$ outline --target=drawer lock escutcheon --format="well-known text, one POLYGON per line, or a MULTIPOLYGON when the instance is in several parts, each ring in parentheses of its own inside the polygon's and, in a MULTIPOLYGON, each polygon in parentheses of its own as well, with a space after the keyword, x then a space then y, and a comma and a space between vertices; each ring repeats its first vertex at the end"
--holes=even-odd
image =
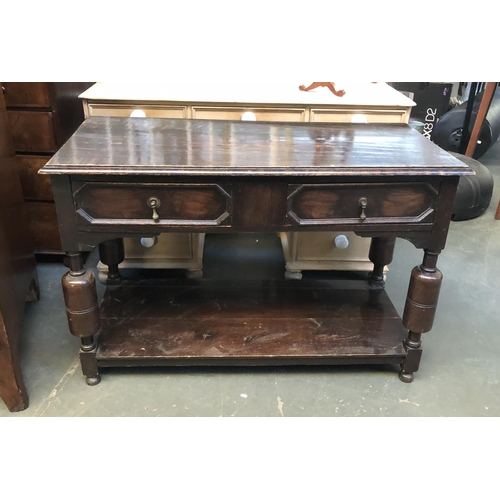
POLYGON ((363 221, 366 219, 365 209, 367 208, 367 200, 365 197, 361 197, 359 200, 359 205, 361 208, 360 220, 363 221))
POLYGON ((161 204, 160 200, 156 197, 152 197, 148 198, 147 203, 148 207, 152 209, 152 217, 155 222, 159 222, 159 216, 157 210, 157 209, 161 204))

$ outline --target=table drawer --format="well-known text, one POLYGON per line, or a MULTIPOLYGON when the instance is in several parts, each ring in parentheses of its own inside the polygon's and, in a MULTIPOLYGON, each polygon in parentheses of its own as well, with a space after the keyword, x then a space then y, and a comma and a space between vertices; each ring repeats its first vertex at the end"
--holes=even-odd
POLYGON ((288 222, 297 225, 346 224, 395 223, 417 223, 433 221, 438 197, 438 190, 430 183, 422 182, 415 183, 356 183, 334 184, 297 184, 289 185, 287 215, 288 222))
POLYGON ((257 121, 273 121, 296 122, 301 122, 305 121, 306 111, 302 108, 275 108, 247 107, 243 106, 239 107, 231 107, 227 106, 219 107, 193 106, 192 111, 192 118, 199 119, 232 120, 241 120, 244 113, 253 113, 257 121))
POLYGON ((109 182, 87 182, 80 186, 74 193, 75 206, 80 218, 80 223, 86 222, 95 225, 174 226, 230 226, 232 207, 230 186, 218 184, 170 183, 156 183, 152 184, 109 182))
POLYGON ((47 108, 51 108, 51 102, 49 92, 48 84, 40 82, 25 82, 21 83, 13 82, 3 82, 5 102, 7 107, 47 108))
POLYGON ((134 111, 138 115, 141 111, 149 118, 187 118, 187 106, 173 106, 157 104, 153 105, 139 104, 122 104, 100 103, 92 103, 94 102, 88 104, 88 109, 87 107, 88 116, 112 116, 129 117, 134 111))
POLYGON ((22 111, 8 110, 8 117, 11 133, 16 151, 21 152, 55 153, 58 149, 54 131, 54 118, 52 112, 32 111, 22 111))

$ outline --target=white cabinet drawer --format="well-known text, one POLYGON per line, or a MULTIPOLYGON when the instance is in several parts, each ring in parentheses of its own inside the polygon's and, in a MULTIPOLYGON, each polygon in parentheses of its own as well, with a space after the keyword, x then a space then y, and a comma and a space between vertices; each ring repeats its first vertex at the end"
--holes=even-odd
POLYGON ((274 121, 297 122, 302 122, 306 121, 306 112, 305 108, 288 108, 256 107, 226 107, 192 106, 192 118, 199 119, 232 120, 241 120, 244 113, 250 112, 254 114, 257 121, 274 121))
POLYGON ((146 105, 148 104, 125 104, 99 103, 89 102, 87 110, 89 116, 109 116, 126 117, 130 116, 132 112, 142 111, 146 117, 153 118, 188 118, 187 111, 187 106, 182 106, 154 104, 146 105))
POLYGON ((408 123, 410 110, 400 109, 372 109, 341 108, 337 109, 310 109, 310 122, 326 122, 347 123, 351 122, 366 123, 408 123))

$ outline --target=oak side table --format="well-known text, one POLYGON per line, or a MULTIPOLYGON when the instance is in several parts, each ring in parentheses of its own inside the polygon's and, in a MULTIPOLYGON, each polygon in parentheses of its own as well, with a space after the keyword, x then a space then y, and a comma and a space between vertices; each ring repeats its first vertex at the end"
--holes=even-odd
MULTIPOLYGON (((299 83, 213 83, 164 82, 148 83, 126 82, 98 82, 81 95, 85 116, 129 116, 221 120, 246 120, 276 122, 350 123, 355 122, 378 123, 408 123, 412 107, 415 103, 400 92, 385 83, 357 82, 336 82, 336 87, 344 92, 343 96, 334 95, 328 88, 318 87, 306 92, 299 90, 299 83)), ((279 232, 285 260, 285 275, 292 279, 301 279, 303 270, 370 271, 372 265, 368 257, 370 241, 351 232, 279 232)), ((136 268, 185 269, 187 277, 202 277, 204 233, 171 233, 164 233, 155 239, 124 238, 125 258, 119 269, 136 268)), ((105 283, 107 278, 107 266, 98 263, 99 279, 105 283)))
POLYGON ((438 256, 444 248, 459 177, 474 171, 406 125, 336 124, 298 124, 149 118, 89 117, 40 172, 51 175, 62 242, 70 269, 62 279, 70 332, 81 339, 80 361, 89 386, 100 382, 100 367, 178 365, 280 365, 390 363, 401 365, 400 380, 410 383, 421 362, 421 335, 432 328, 442 276, 437 267, 438 256), (329 231, 353 231, 360 236, 372 238, 369 255, 374 268, 369 280, 271 280, 238 282, 215 280, 121 280, 118 265, 124 257, 123 238, 131 236, 152 237, 165 232, 236 232, 329 231), (423 262, 412 270, 404 314, 401 320, 384 289, 383 267, 391 261, 396 237, 405 238, 424 251, 423 262), (107 291, 98 305, 94 274, 83 266, 82 253, 99 246, 101 261, 109 266, 107 291))

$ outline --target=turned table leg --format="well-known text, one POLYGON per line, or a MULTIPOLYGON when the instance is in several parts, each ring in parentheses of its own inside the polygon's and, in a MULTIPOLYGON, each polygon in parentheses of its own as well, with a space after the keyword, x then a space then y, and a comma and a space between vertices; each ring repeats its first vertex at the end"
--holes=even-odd
POLYGON ((426 250, 422 265, 415 267, 412 271, 405 307, 402 320, 404 325, 409 331, 408 336, 404 343, 406 357, 399 376, 402 381, 408 383, 413 381, 413 373, 418 370, 422 353, 421 342, 421 334, 431 330, 436 310, 442 279, 442 274, 436 267, 439 253, 426 250))
POLYGON ((106 284, 111 285, 117 285, 121 283, 121 278, 118 266, 124 259, 124 245, 123 238, 119 238, 102 242, 104 243, 99 244, 99 253, 101 262, 108 266, 108 270, 106 284))
POLYGON ((369 259, 374 265, 373 272, 371 273, 369 282, 370 287, 383 289, 385 287, 383 271, 385 266, 392 262, 395 243, 395 238, 379 237, 374 237, 371 242, 369 254, 369 259))
POLYGON ((83 268, 83 259, 81 253, 68 253, 66 263, 70 269, 62 278, 63 293, 66 307, 69 327, 71 334, 81 339, 80 358, 83 373, 86 377, 87 385, 97 385, 100 381, 96 358, 97 343, 96 338, 100 331, 101 327, 100 312, 98 304, 96 287, 94 274, 89 270, 83 268))

